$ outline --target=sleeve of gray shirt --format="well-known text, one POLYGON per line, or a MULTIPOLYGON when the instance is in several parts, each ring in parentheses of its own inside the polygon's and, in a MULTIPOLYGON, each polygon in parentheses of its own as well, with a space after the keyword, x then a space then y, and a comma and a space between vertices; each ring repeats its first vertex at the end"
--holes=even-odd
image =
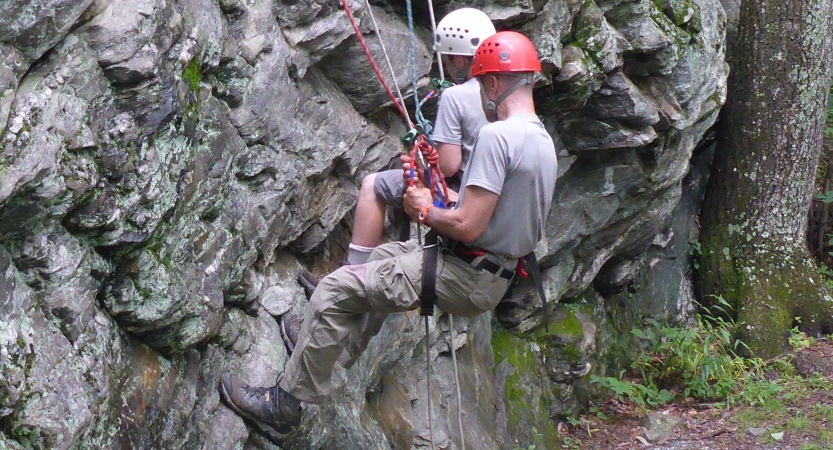
POLYGON ((433 131, 432 138, 435 142, 440 142, 455 145, 462 145, 463 132, 462 125, 463 115, 460 109, 464 106, 458 103, 455 96, 447 95, 441 95, 438 106, 438 110, 433 131))
POLYGON ((499 195, 501 194, 509 163, 509 147, 503 133, 498 132, 499 125, 494 125, 482 128, 475 143, 476 151, 472 153, 465 186, 477 186, 499 195))

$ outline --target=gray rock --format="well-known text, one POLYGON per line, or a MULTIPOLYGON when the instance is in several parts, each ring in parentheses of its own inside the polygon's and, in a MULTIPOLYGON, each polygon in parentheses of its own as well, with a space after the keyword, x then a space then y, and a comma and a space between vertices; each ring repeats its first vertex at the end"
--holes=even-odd
POLYGON ((21 78, 27 70, 29 66, 25 59, 24 55, 12 47, 0 44, 0 55, 2 55, 2 61, 0 61, 0 129, 4 129, 6 125, 16 89, 21 78))
POLYGON ((631 128, 623 126, 615 120, 602 120, 594 118, 581 117, 574 120, 562 122, 562 133, 565 137, 565 144, 570 148, 579 151, 642 147, 653 142, 658 137, 654 127, 631 128))
POLYGON ((92 4, 93 0, 74 1, 70 0, 54 0, 22 1, 12 0, 4 3, 4 19, 0 24, 0 42, 8 43, 24 54, 30 62, 36 61, 65 37, 87 9, 92 4))
POLYGON ((554 68, 560 70, 564 68, 562 53, 562 41, 571 33, 572 19, 582 2, 574 0, 570 1, 549 1, 545 3, 542 9, 535 19, 521 28, 525 34, 531 38, 538 51, 539 57, 547 72, 554 68))
POLYGON ((751 427, 746 430, 746 432, 755 437, 759 437, 763 435, 767 432, 767 428, 751 427))
POLYGON ((726 49, 727 59, 731 58, 734 42, 736 38, 739 19, 741 2, 737 0, 721 0, 722 9, 725 11, 726 37, 727 51, 726 49))
POLYGON ((71 344, 35 303, 38 292, 26 285, 6 251, 0 251, 0 274, 0 290, 7 301, 0 306, 6 324, 0 334, 0 369, 4 374, 0 389, 4 394, 0 409, 0 416, 8 416, 15 422, 13 439, 45 448, 69 448, 91 424, 96 413, 95 405, 106 400, 109 390, 110 373, 104 361, 110 357, 119 357, 119 340, 111 321, 105 318, 100 325, 93 321, 86 339, 71 344))
MULTIPOLYGON (((351 37, 338 47, 337 51, 320 62, 323 74, 332 80, 345 95, 359 112, 364 113, 371 111, 384 103, 390 101, 379 82, 370 82, 375 76, 364 52, 356 37, 351 37)), ((413 38, 415 49, 413 70, 410 56, 411 42, 410 33, 406 25, 379 9, 374 9, 374 14, 392 66, 397 74, 396 80, 406 95, 412 83, 412 69, 418 79, 426 75, 432 65, 432 56, 424 42, 417 38, 413 38)), ((383 74, 388 79, 389 74, 379 41, 375 34, 363 36, 372 54, 383 74)), ((389 79, 388 84, 393 88, 393 82, 389 79)))
POLYGON ((655 53, 669 46, 673 43, 656 21, 656 6, 649 1, 623 3, 606 10, 606 16, 610 22, 628 41, 635 52, 650 54, 655 53))
POLYGON ((670 219, 670 227, 666 233, 657 236, 648 249, 636 262, 641 269, 639 274, 633 279, 633 292, 629 294, 617 294, 636 313, 644 316, 681 323, 685 323, 689 321, 696 306, 691 280, 692 262, 697 255, 697 245, 699 234, 699 225, 696 219, 704 193, 714 146, 712 146, 698 151, 693 158, 691 169, 683 181, 683 188, 679 204, 675 207, 670 219))
MULTIPOLYGON (((661 4, 663 12, 678 26, 683 26, 691 22, 692 20, 699 21, 699 6, 691 0, 662 0, 661 4)), ((695 23, 694 22, 693 27, 699 27, 699 24, 695 23)))
POLYGON ((89 43, 96 53, 99 62, 112 82, 123 84, 136 84, 153 76, 162 56, 171 46, 176 35, 182 31, 182 18, 173 3, 160 0, 141 0, 134 2, 124 2, 106 3, 89 22, 76 31, 83 40, 89 43))
POLYGON ((5 151, 6 159, 0 181, 0 231, 7 238, 25 233, 27 226, 35 227, 52 211, 57 215, 64 215, 78 199, 74 194, 83 195, 86 189, 81 179, 91 182, 97 178, 97 173, 80 176, 76 186, 82 193, 67 187, 67 179, 62 172, 64 158, 72 160, 72 156, 65 156, 64 143, 71 140, 85 128, 84 119, 91 101, 103 93, 105 87, 100 78, 101 73, 89 48, 74 36, 69 36, 57 50, 36 69, 31 71, 21 81, 16 91, 5 130, 0 142, 5 151), (24 191, 29 194, 21 196, 24 191))
POLYGON ((94 277, 112 270, 104 259, 96 253, 87 249, 58 224, 53 225, 27 237, 18 250, 15 260, 17 266, 22 268, 22 274, 27 284, 38 289, 43 309, 47 317, 58 322, 62 333, 71 344, 78 342, 82 335, 86 331, 97 312, 94 306, 99 287, 99 280, 94 277))
MULTIPOLYGON (((287 29, 284 34, 289 44, 296 48, 303 50, 309 55, 309 61, 307 66, 301 65, 296 57, 292 58, 300 77, 304 74, 308 66, 314 64, 327 55, 333 52, 344 40, 353 35, 354 31, 345 12, 340 10, 314 20, 310 23, 287 29)), ((380 10, 376 9, 376 14, 380 15, 382 19, 386 18, 386 14, 380 10)), ((363 23, 368 30, 372 25, 363 23)))
MULTIPOLYGON (((637 128, 652 126, 658 122, 659 118, 657 110, 644 94, 620 72, 615 72, 608 75, 606 80, 588 101, 587 106, 593 118, 602 120, 609 119, 614 119, 630 127, 637 128)), ((629 147, 639 147, 639 145, 629 145, 629 147)))
POLYGON ((645 434, 645 438, 652 443, 658 443, 668 439, 672 434, 676 428, 684 423, 684 419, 669 414, 657 413, 648 413, 640 418, 640 425, 646 429, 645 434))
POLYGON ((578 46, 585 50, 590 57, 597 63, 604 72, 608 73, 622 66, 624 62, 623 53, 634 50, 631 45, 622 34, 608 23, 603 11, 594 1, 583 3, 581 11, 575 16, 575 39, 578 46))
MULTIPOLYGON (((499 0, 495 1, 483 0, 463 1, 465 0, 441 0, 434 3, 435 13, 438 21, 446 14, 453 10, 465 7, 470 7, 479 9, 486 13, 497 26, 504 23, 516 23, 534 18, 537 10, 542 6, 528 0, 499 0)), ((415 14, 419 13, 420 4, 414 4, 416 10, 415 14)))
MULTIPOLYGON (((294 28, 300 24, 307 24, 317 17, 323 17, 335 11, 337 2, 326 1, 322 0, 305 0, 297 2, 283 1, 279 1, 276 14, 282 29, 294 28)), ((355 3, 350 8, 356 8, 355 3)))
POLYGON ((633 281, 636 274, 640 268, 638 263, 633 260, 626 259, 612 264, 607 264, 600 272, 594 281, 595 288, 601 292, 607 292, 619 290, 626 286, 633 281))
POLYGON ((177 55, 177 59, 183 59, 190 55, 199 55, 200 60, 206 69, 214 69, 219 66, 223 48, 229 37, 229 26, 223 18, 221 9, 216 3, 208 0, 182 0, 184 20, 194 20, 194 25, 188 39, 179 47, 181 53, 177 55))

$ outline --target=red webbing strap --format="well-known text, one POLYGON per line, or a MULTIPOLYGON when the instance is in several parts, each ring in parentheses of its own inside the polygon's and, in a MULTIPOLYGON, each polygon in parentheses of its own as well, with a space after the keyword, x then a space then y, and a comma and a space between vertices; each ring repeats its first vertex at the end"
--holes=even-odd
MULTIPOLYGON (((417 152, 420 152, 431 168, 431 180, 426 180, 422 178, 422 174, 418 173, 410 178, 409 186, 414 186, 416 177, 419 177, 430 190, 432 195, 436 194, 436 184, 439 183, 443 191, 443 197, 447 202, 448 196, 448 189, 443 175, 439 167, 439 155, 436 149, 423 135, 419 135, 410 153, 412 167, 415 167, 417 159, 417 152)), ((412 170, 412 173, 419 172, 412 170)))

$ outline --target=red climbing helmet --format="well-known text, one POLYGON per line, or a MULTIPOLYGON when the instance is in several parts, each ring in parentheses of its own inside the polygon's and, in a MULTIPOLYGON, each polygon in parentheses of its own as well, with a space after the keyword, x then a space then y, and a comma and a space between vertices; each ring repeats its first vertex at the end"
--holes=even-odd
POLYGON ((476 51, 472 66, 472 76, 478 76, 486 73, 499 72, 536 72, 541 70, 541 64, 534 46, 530 40, 522 34, 512 31, 501 31, 485 39, 476 51))

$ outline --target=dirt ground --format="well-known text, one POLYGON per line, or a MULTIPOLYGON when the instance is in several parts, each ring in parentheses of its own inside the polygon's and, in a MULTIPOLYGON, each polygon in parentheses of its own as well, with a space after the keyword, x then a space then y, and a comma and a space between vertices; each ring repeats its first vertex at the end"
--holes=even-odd
POLYGON ((562 440, 561 448, 566 450, 583 449, 728 450, 790 449, 803 450, 833 450, 833 339, 820 337, 809 348, 793 353, 789 359, 795 369, 793 374, 768 373, 768 378, 779 379, 785 389, 763 405, 741 405, 727 408, 720 404, 701 403, 690 399, 649 411, 637 411, 634 405, 611 398, 598 407, 607 419, 601 419, 594 414, 583 415, 577 425, 559 424, 562 440), (640 418, 650 412, 659 412, 682 418, 682 423, 667 439, 651 442, 646 439, 646 428, 640 426, 640 418))

